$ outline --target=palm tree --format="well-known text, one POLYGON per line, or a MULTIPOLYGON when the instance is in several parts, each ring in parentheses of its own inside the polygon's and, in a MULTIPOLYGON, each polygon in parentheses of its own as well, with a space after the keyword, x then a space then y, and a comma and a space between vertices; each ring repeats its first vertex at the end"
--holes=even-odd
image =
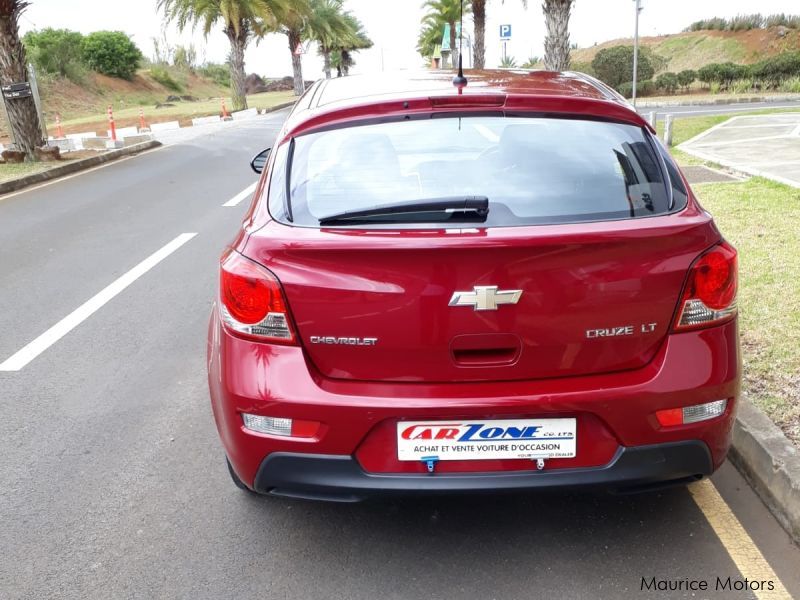
POLYGON ((348 27, 348 35, 342 38, 332 47, 331 58, 331 62, 332 66, 336 66, 339 76, 348 74, 350 68, 355 64, 351 54, 360 50, 371 48, 373 44, 372 40, 368 37, 360 20, 348 12, 344 12, 344 18, 348 27))
POLYGON ((326 78, 331 79, 331 55, 335 47, 355 41, 356 34, 347 18, 343 8, 343 0, 311 0, 311 14, 304 33, 306 38, 317 42, 319 54, 323 57, 324 65, 324 71, 326 78))
POLYGON ((439 15, 433 14, 427 14, 422 21, 422 28, 419 35, 417 45, 417 51, 422 57, 427 59, 433 55, 437 46, 441 45, 444 23, 439 15))
MULTIPOLYGON (((423 8, 429 8, 428 13, 423 17, 422 21, 423 25, 432 22, 439 22, 443 24, 449 24, 450 28, 451 63, 454 68, 458 63, 458 49, 456 43, 456 23, 460 22, 462 11, 462 0, 426 0, 423 5, 423 8)), ((472 0, 463 0, 463 10, 466 15, 471 9, 472 0)))
POLYGON ((157 0, 158 9, 163 9, 166 22, 175 21, 181 31, 190 23, 194 27, 201 23, 204 36, 208 36, 215 24, 221 22, 224 32, 230 43, 231 49, 229 61, 231 74, 232 102, 234 110, 242 110, 247 108, 245 88, 245 74, 244 56, 247 46, 253 38, 262 36, 275 22, 276 14, 294 4, 296 0, 157 0))
POLYGON ((304 92, 305 87, 302 70, 301 54, 296 53, 304 38, 304 34, 308 29, 309 20, 313 18, 313 13, 308 0, 291 0, 276 13, 276 21, 274 30, 287 36, 292 63, 294 84, 294 94, 298 96, 304 92))
MULTIPOLYGON (((27 65, 25 50, 19 38, 18 25, 19 17, 29 4, 24 0, 0 0, 0 79, 4 84, 28 82, 27 65)), ((36 161, 35 149, 43 144, 43 139, 38 114, 33 97, 11 99, 6 102, 10 130, 12 131, 17 147, 26 154, 27 160, 36 161)))
POLYGON ((545 51, 544 62, 546 70, 563 71, 569 69, 570 63, 569 22, 571 10, 574 0, 544 0, 542 6, 545 17, 547 34, 545 40, 545 51))
MULTIPOLYGON (((545 50, 544 63, 546 69, 556 71, 563 71, 569 69, 570 63, 569 22, 571 10, 575 0, 543 0, 542 8, 545 16, 546 26, 545 50)), ((522 0, 523 6, 527 9, 528 0, 522 0)))
POLYGON ((486 0, 472 0, 471 4, 472 8, 474 28, 473 59, 474 68, 482 70, 485 66, 485 37, 486 15, 486 0))

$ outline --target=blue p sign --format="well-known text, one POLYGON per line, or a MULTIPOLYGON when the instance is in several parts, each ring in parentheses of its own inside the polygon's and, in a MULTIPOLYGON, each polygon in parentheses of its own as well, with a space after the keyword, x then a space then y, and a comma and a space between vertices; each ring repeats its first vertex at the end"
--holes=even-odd
POLYGON ((512 29, 510 23, 505 25, 500 25, 500 36, 501 40, 507 40, 511 38, 512 29))

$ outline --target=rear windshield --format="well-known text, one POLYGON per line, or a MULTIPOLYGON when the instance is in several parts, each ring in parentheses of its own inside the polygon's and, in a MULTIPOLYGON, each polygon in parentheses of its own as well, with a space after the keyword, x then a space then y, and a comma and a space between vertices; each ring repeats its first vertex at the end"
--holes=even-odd
POLYGON ((670 212, 670 186, 666 184, 659 155, 643 129, 632 125, 575 119, 484 116, 440 118, 353 126, 299 136, 278 150, 270 190, 270 212, 279 220, 307 226, 318 226, 321 219, 348 211, 363 210, 386 204, 411 203, 446 197, 487 197, 490 205, 485 226, 507 226, 638 218, 670 212), (288 173, 290 201, 286 199, 288 173))

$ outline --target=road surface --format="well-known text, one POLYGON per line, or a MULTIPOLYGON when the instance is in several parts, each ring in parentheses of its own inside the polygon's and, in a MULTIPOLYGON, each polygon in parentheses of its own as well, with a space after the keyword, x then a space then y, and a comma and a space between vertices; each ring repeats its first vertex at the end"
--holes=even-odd
POLYGON ((12 599, 207 598, 329 599, 709 597, 713 598, 800 597, 800 553, 734 469, 727 465, 708 483, 639 496, 560 494, 420 500, 337 505, 254 497, 237 490, 229 479, 208 403, 205 380, 205 327, 216 286, 218 255, 237 229, 249 201, 229 202, 255 181, 247 165, 251 156, 272 142, 285 112, 252 121, 221 125, 150 152, 70 178, 0 198, 0 462, 0 597, 12 599), (706 581, 710 591, 641 592, 643 580, 706 581), (718 581, 731 586, 745 577, 777 585, 780 595, 765 596, 762 591, 714 591, 718 581))
POLYGON ((696 105, 652 107, 637 107, 638 112, 643 115, 655 112, 659 121, 667 114, 672 114, 679 117, 696 116, 709 116, 725 114, 734 114, 765 110, 780 109, 800 109, 800 100, 795 101, 775 102, 735 103, 720 105, 696 105))

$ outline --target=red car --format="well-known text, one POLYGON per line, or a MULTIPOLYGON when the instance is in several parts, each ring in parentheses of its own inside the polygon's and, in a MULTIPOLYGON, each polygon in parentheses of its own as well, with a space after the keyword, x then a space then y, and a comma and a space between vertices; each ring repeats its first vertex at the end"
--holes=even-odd
POLYGON ((619 95, 597 80, 578 73, 488 71, 469 74, 468 86, 454 86, 446 72, 375 78, 353 77, 317 82, 297 102, 271 150, 257 156, 251 165, 262 175, 241 231, 221 258, 219 295, 211 316, 208 343, 209 386, 214 415, 235 484, 265 494, 346 501, 387 494, 530 490, 567 486, 599 486, 623 492, 689 482, 711 474, 726 458, 740 387, 740 358, 736 316, 737 256, 697 200, 652 128, 619 95))

